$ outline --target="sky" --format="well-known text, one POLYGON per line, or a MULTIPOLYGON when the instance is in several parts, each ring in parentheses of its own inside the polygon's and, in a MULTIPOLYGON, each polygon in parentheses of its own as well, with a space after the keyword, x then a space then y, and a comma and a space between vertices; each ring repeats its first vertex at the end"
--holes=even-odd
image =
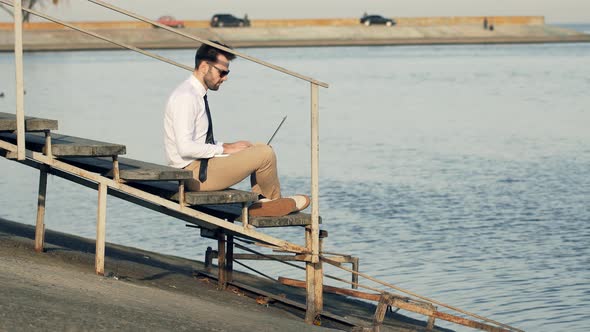
MULTIPOLYGON (((156 18, 163 15, 172 15, 179 19, 190 20, 208 20, 214 13, 230 13, 240 17, 247 13, 250 19, 303 18, 358 18, 365 12, 380 14, 391 17, 458 16, 545 16, 547 23, 590 23, 590 0, 297 0, 293 1, 267 0, 211 0, 207 1, 191 0, 110 0, 109 3, 151 18, 156 18)), ((84 0, 60 0, 61 4, 56 7, 52 5, 50 0, 39 0, 48 3, 40 8, 46 14, 71 21, 130 20, 126 16, 110 12, 102 7, 84 0)), ((0 21, 12 21, 9 15, 0 10, 0 21)))

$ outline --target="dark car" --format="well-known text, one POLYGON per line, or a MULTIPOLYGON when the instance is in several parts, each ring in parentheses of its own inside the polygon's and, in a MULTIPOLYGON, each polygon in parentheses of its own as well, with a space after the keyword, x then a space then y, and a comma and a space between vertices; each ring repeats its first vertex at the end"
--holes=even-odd
POLYGON ((360 23, 366 25, 366 26, 375 25, 381 25, 392 26, 396 24, 395 20, 378 15, 365 15, 360 19, 360 23))
POLYGON ((230 14, 215 14, 212 18, 210 23, 211 27, 245 27, 250 26, 250 22, 246 17, 243 19, 234 16, 230 14))

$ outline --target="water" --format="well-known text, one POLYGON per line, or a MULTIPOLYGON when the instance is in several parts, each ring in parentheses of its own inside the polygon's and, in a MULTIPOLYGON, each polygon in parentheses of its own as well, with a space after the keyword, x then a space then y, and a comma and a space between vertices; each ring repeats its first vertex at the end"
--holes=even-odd
POLYGON ((567 24, 556 24, 561 27, 574 30, 588 34, 590 34, 590 24, 586 23, 571 23, 567 24))
MULTIPOLYGON (((330 83, 330 89, 320 89, 321 134, 320 178, 322 227, 330 232, 324 249, 360 256, 362 271, 415 292, 529 331, 586 331, 590 320, 590 225, 590 130, 590 44, 556 44, 552 45, 519 45, 250 49, 249 54, 330 83)), ((126 51, 104 52, 34 53, 25 56, 27 114, 58 119, 61 133, 126 144, 129 157, 162 163, 164 159, 161 124, 166 96, 188 73, 126 51)), ((210 96, 218 137, 230 141, 246 138, 265 142, 285 114, 289 117, 272 144, 278 153, 281 177, 286 193, 309 192, 309 84, 239 59, 232 66, 232 76, 220 91, 210 96)), ((109 197, 107 241, 202 260, 205 248, 214 244, 180 222, 109 197)), ((56 178, 49 178, 46 223, 48 228, 94 238, 97 193, 56 178)), ((34 224, 37 172, 3 158, 0 162, 0 217, 34 224)), ((0 90, 7 93, 0 101, 0 112, 14 112, 13 61, 11 54, 0 54, 0 90)), ((273 264, 251 263, 269 274, 303 279, 303 272, 273 264)), ((301 229, 278 229, 264 232, 303 244, 301 229)), ((194 52, 189 50, 171 50, 158 52, 190 66, 194 52)), ((349 279, 347 274, 328 268, 327 273, 349 279)))

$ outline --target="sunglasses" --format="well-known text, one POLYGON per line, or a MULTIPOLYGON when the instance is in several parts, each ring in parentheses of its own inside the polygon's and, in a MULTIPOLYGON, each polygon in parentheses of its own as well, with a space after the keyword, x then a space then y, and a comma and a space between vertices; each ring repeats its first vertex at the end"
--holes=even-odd
POLYGON ((231 70, 223 70, 219 68, 212 64, 213 63, 208 62, 209 65, 214 68, 218 70, 221 78, 225 77, 225 76, 229 75, 230 71, 231 70))

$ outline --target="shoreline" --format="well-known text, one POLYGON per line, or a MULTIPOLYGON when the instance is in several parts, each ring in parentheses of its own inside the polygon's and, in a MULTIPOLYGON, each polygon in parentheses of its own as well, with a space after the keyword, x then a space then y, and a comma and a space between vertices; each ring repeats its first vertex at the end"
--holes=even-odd
MULTIPOLYGON (((357 24, 349 25, 272 26, 265 27, 227 28, 189 27, 178 30, 203 39, 218 40, 235 47, 243 48, 266 47, 310 47, 343 46, 428 45, 495 44, 566 43, 590 42, 590 35, 565 28, 542 24, 497 24, 492 32, 477 24, 458 24, 421 26, 397 25, 393 27, 377 26, 367 27, 357 24)), ((67 29, 58 29, 37 28, 23 30, 24 51, 65 51, 122 49, 121 47, 76 31, 67 29)), ((90 29, 108 38, 144 49, 192 49, 200 46, 198 42, 162 29, 147 27, 131 27, 108 28, 90 29)), ((12 30, 0 29, 0 52, 12 52, 14 47, 14 34, 12 30)))
MULTIPOLYGON (((34 227, 10 221, 0 218, 0 311, 0 330, 21 331, 34 329, 51 330, 110 330, 135 331, 140 330, 259 331, 307 331, 350 330, 351 326, 322 316, 322 326, 306 325, 303 320, 305 313, 279 301, 269 300, 260 304, 260 298, 234 286, 222 291, 215 289, 217 283, 195 272, 216 273, 215 265, 209 272, 201 262, 107 243, 105 277, 94 274, 94 241, 63 233, 47 230, 44 254, 34 252, 34 227)), ((325 294, 325 311, 344 317, 358 326, 370 326, 375 310, 375 305, 333 294, 325 294)), ((280 285, 246 273, 234 272, 234 278, 241 283, 300 302, 305 300, 305 290, 280 285)), ((424 322, 396 314, 386 318, 382 331, 400 331, 425 326, 424 322)))

